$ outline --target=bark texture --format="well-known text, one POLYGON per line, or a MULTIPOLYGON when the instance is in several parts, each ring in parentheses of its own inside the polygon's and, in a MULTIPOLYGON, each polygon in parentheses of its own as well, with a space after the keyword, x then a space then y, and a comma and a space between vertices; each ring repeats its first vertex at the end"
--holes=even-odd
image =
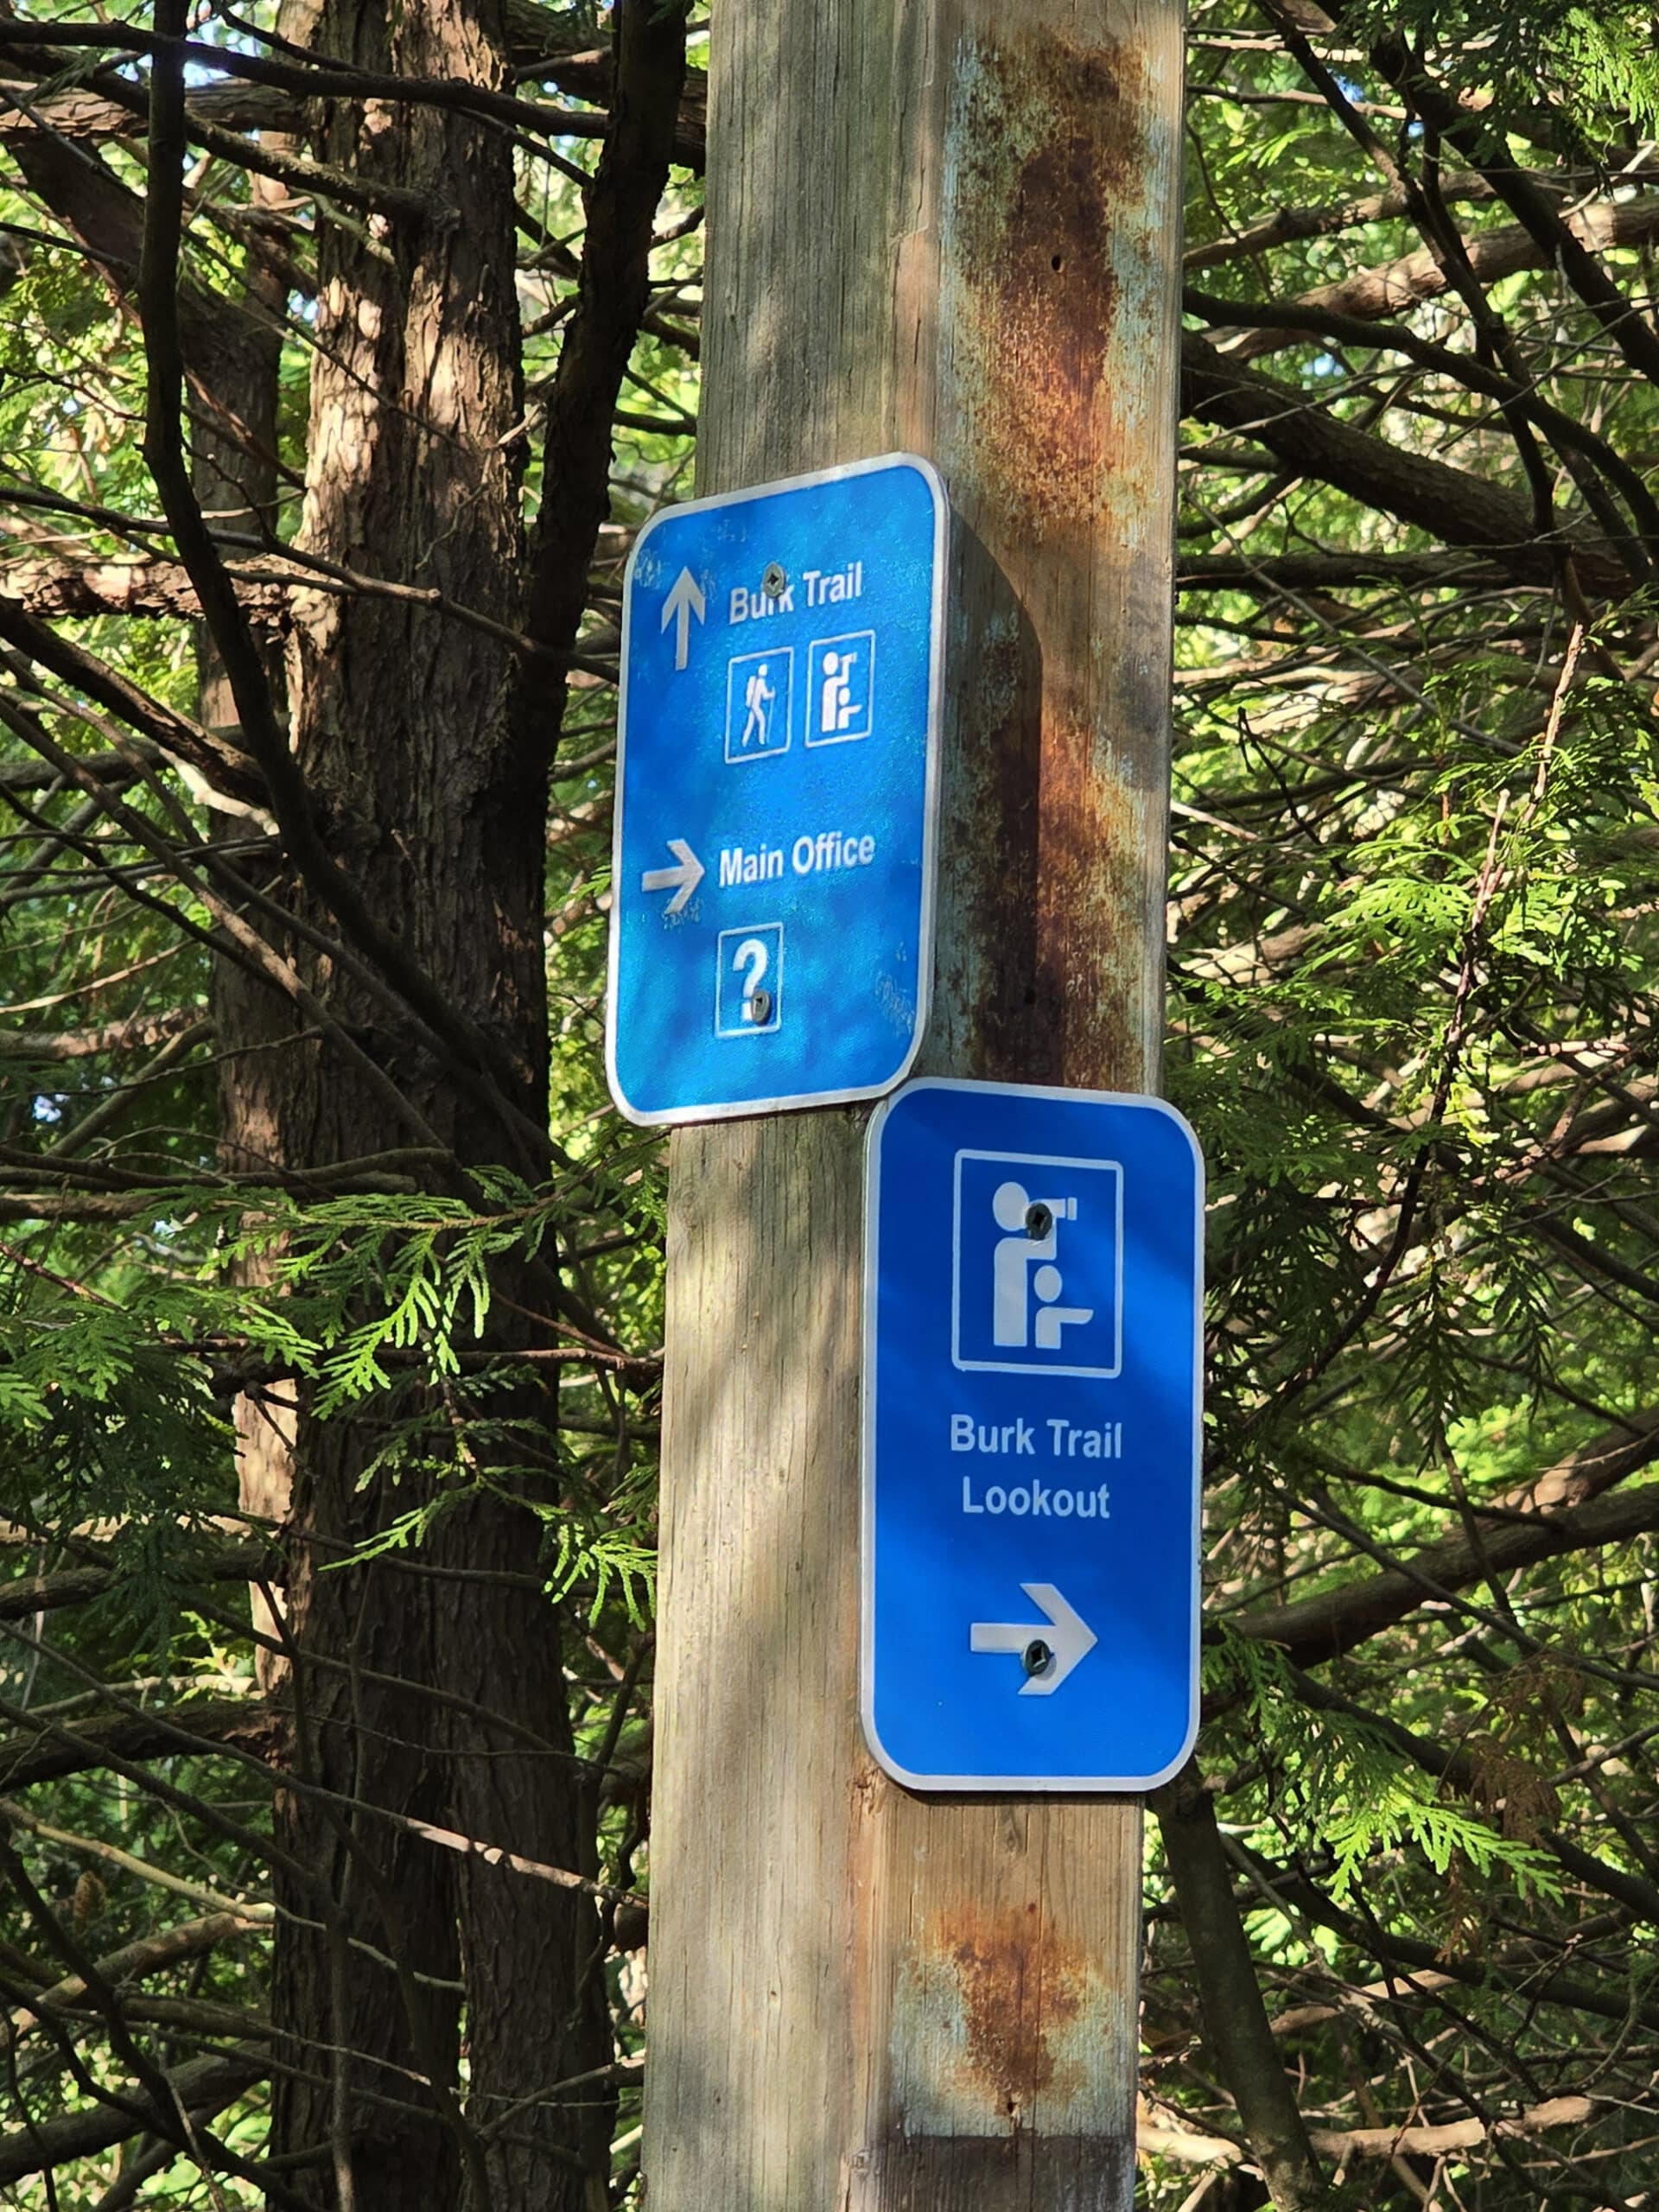
MULTIPOLYGON (((265 1403, 242 1408, 243 1501, 292 1518, 283 1669, 295 1789, 279 1805, 278 1837, 298 1869, 281 1880, 273 2010, 287 2034, 274 2089, 274 2152, 329 2146, 329 2164, 291 2185, 364 2212, 461 2203, 549 2212, 602 2202, 607 2132, 604 2094, 567 2104, 548 2091, 609 2057, 596 1918, 586 1899, 472 1856, 458 1859, 375 1817, 381 1806, 562 1867, 582 1863, 559 1622, 533 1588, 511 1587, 537 1556, 533 1516, 480 1491, 442 1522, 417 1570, 336 1567, 343 1554, 419 1502, 421 1487, 368 1471, 383 1436, 265 1403), (495 1710, 521 1732, 455 1722, 420 1689, 434 1683, 495 1710), (553 1756, 526 1755, 526 1730, 553 1756)), ((543 1166, 526 1133, 544 1122, 546 1027, 542 954, 543 782, 507 734, 512 663, 499 644, 425 606, 316 592, 296 594, 286 673, 291 743, 331 855, 481 1043, 491 1070, 458 1064, 371 974, 296 937, 286 950, 309 992, 393 1081, 412 1114, 276 990, 238 976, 221 986, 227 1149, 239 1165, 327 1164, 407 1143, 419 1124, 453 1154, 452 1187, 464 1192, 467 1166, 504 1161, 532 1176, 543 1166)), ((507 625, 521 614, 517 430, 522 423, 511 137, 475 117, 368 100, 330 104, 310 151, 418 214, 327 222, 321 236, 302 545, 357 570, 442 591, 507 625)), ((321 52, 375 71, 505 85, 505 29, 496 7, 448 0, 405 10, 370 0, 326 0, 305 33, 321 52)), ((333 937, 340 922, 301 882, 283 887, 306 923, 333 937)))

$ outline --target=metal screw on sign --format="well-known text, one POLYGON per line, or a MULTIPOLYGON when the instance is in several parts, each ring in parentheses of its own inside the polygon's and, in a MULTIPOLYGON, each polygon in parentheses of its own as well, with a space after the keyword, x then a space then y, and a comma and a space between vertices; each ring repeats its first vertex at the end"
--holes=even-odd
POLYGON ((772 1005, 771 994, 764 988, 758 988, 752 994, 748 1001, 749 1017, 755 1026, 763 1027, 769 1021, 772 1005))
POLYGON ((1022 1662, 1027 1675, 1034 1678, 1046 1675, 1052 1663, 1053 1653, 1049 1644, 1037 1637, 1027 1644, 1022 1656, 1022 1662))
POLYGON ((1053 1216, 1050 1207, 1039 1202, 1030 1205, 1027 1211, 1025 1225, 1027 1237, 1034 1241, 1040 1242, 1047 1237, 1053 1226, 1053 1216))
POLYGON ((779 563, 774 562, 767 565, 762 575, 762 588, 766 596, 774 600, 781 598, 788 586, 788 578, 785 571, 779 563))

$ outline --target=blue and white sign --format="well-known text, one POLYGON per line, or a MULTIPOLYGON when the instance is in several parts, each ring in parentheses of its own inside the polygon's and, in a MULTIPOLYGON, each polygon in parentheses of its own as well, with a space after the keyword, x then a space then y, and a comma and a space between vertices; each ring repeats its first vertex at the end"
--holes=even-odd
POLYGON ((920 1042, 931 982, 938 715, 947 508, 938 475, 923 460, 899 454, 664 510, 639 535, 625 585, 607 1044, 610 1090, 625 1115, 643 1124, 709 1119, 880 1096, 902 1079, 920 1042))
POLYGON ((887 1772, 911 1788, 957 1791, 1131 1791, 1151 1788, 1176 1771, 1190 1750, 1197 1724, 1203 1169, 1191 1128, 1161 1100, 925 1078, 901 1089, 873 1117, 868 1152, 864 1424, 862 1710, 868 1743, 887 1772))

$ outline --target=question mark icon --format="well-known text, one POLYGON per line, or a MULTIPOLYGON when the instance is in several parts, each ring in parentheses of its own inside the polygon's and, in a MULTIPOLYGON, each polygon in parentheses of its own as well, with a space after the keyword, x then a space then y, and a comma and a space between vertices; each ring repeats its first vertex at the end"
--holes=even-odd
POLYGON ((734 969, 743 976, 741 1007, 744 1022, 762 1028, 769 1024, 772 1011, 772 995, 762 988, 763 980, 769 969, 771 956, 768 946, 760 938, 753 937, 743 939, 734 950, 731 963, 734 969))

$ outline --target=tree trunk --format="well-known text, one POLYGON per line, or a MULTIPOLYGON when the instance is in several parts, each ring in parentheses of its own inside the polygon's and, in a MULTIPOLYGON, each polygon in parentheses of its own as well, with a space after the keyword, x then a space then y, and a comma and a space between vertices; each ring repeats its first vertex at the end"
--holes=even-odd
MULTIPOLYGON (((540 1531, 532 1515, 481 1492, 451 1511, 418 1555, 340 1570, 343 1554, 431 1496, 431 1478, 371 1471, 385 1432, 317 1418, 302 1402, 294 1419, 287 1617, 295 1788, 279 1800, 276 1839, 304 1876, 278 1870, 274 2010, 284 2034, 273 2092, 274 2154, 330 2146, 332 2183, 306 2168, 286 2185, 361 2212, 489 2203, 494 2212, 570 2212, 604 2204, 608 2102, 590 2083, 562 2103, 553 2086, 609 2058, 598 1922, 585 1897, 415 1837, 375 1813, 381 1807, 563 1868, 581 1864, 581 1802, 569 1759, 525 1754, 523 1731, 569 1752, 560 1622, 537 1591, 506 1584, 535 1569, 540 1531), (453 1719, 421 1690, 436 1684, 497 1711, 520 1732, 453 1719), (468 2084, 460 2088, 463 1981, 468 2084)), ((330 851, 458 1014, 488 1038, 511 1109, 493 1111, 468 1069, 444 1064, 391 995, 296 936, 284 950, 327 1010, 396 1082, 413 1116, 276 995, 239 982, 223 995, 229 1146, 252 1162, 320 1166, 437 1136, 455 1159, 449 1187, 466 1191, 466 1167, 502 1162, 533 1176, 542 1165, 512 1126, 545 1125, 546 1028, 543 962, 543 780, 509 741, 509 657, 493 638, 407 600, 296 594, 288 672, 291 741, 330 851)), ((364 179, 421 194, 425 216, 322 223, 302 545, 361 573, 430 587, 505 624, 517 619, 522 557, 514 431, 521 421, 511 139, 442 110, 375 102, 330 105, 316 150, 364 179)), ((312 35, 320 49, 377 72, 503 83, 505 40, 498 9, 442 0, 404 10, 372 0, 327 0, 312 35)), ((244 1418, 244 1500, 277 1510, 289 1468, 283 1420, 244 1418)), ((291 896, 306 922, 337 936, 336 917, 302 887, 291 896)))

